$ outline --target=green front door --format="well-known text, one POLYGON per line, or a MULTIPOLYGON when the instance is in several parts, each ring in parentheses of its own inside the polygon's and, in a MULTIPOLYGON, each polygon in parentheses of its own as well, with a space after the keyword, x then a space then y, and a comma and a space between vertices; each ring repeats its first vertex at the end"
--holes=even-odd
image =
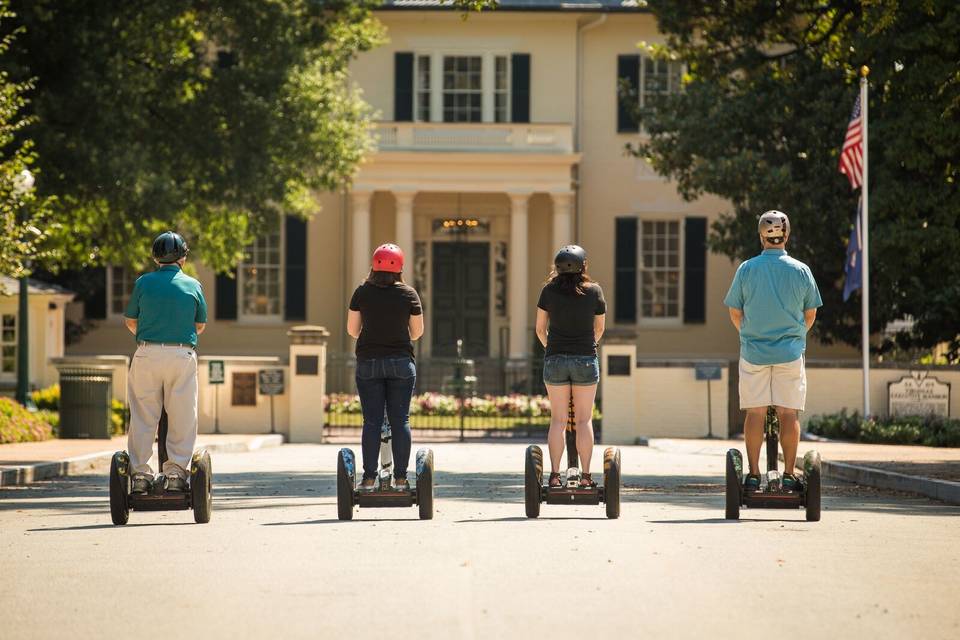
POLYGON ((489 300, 490 294, 489 253, 490 245, 486 242, 437 242, 433 244, 432 267, 433 275, 432 314, 432 353, 436 356, 456 356, 456 339, 463 339, 465 357, 486 357, 489 352, 489 300))

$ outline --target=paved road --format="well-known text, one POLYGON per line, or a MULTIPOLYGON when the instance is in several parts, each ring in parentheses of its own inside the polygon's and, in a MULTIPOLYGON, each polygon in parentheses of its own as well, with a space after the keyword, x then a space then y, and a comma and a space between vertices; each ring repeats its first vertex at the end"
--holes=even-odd
POLYGON ((439 474, 435 521, 419 522, 414 509, 361 511, 353 523, 335 520, 335 446, 290 445, 248 454, 219 454, 214 460, 216 490, 212 523, 194 526, 190 512, 132 513, 128 527, 110 525, 105 476, 88 476, 0 491, 0 638, 98 638, 126 633, 138 638, 170 638, 181 634, 209 638, 511 638, 515 637, 724 638, 745 637, 960 638, 960 609, 956 607, 960 556, 960 509, 917 498, 836 485, 827 486, 822 522, 806 524, 800 511, 746 511, 747 520, 733 523, 722 520, 722 457, 630 447, 623 450, 626 492, 620 521, 605 520, 602 507, 543 507, 541 520, 525 520, 521 500, 522 445, 516 444, 434 445, 439 474))

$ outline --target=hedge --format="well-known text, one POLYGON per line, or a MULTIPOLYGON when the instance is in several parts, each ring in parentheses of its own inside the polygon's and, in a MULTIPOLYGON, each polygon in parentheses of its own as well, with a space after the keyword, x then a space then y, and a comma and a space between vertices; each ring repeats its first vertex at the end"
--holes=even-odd
POLYGON ((43 420, 41 415, 32 413, 10 398, 0 397, 0 444, 37 441, 53 438, 52 427, 43 420))
MULTIPOLYGON (((473 417, 506 418, 541 417, 550 415, 550 405, 547 396, 512 394, 500 396, 487 395, 466 398, 464 402, 464 415, 473 417)), ((437 393, 423 393, 412 397, 410 408, 410 416, 453 416, 458 415, 459 402, 456 396, 437 393)), ((328 394, 324 399, 324 407, 326 411, 339 414, 361 414, 359 396, 355 394, 328 394)), ((597 420, 601 417, 599 412, 595 406, 593 419, 597 420)))
POLYGON ((938 447, 960 447, 960 420, 931 416, 905 416, 863 419, 857 411, 849 415, 845 410, 838 413, 812 416, 807 425, 807 430, 811 433, 829 438, 877 444, 893 444, 920 445, 938 447))

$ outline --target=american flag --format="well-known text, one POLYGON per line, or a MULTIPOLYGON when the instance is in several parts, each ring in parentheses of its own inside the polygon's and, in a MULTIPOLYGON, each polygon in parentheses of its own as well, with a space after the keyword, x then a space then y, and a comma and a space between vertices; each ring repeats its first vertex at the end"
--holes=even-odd
POLYGON ((839 166, 839 171, 848 177, 852 190, 862 186, 863 178, 863 146, 861 101, 858 93, 848 126, 840 155, 839 166))

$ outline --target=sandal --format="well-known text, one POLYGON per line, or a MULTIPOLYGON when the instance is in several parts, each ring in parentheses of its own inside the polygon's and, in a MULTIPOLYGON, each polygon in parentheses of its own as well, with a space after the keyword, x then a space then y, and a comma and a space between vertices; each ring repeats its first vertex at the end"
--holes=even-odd
POLYGON ((559 472, 550 472, 549 479, 548 483, 550 488, 562 488, 561 475, 559 472))
POLYGON ((592 475, 589 473, 581 473, 580 485, 579 488, 584 489, 591 489, 596 487, 596 483, 592 479, 592 475))

